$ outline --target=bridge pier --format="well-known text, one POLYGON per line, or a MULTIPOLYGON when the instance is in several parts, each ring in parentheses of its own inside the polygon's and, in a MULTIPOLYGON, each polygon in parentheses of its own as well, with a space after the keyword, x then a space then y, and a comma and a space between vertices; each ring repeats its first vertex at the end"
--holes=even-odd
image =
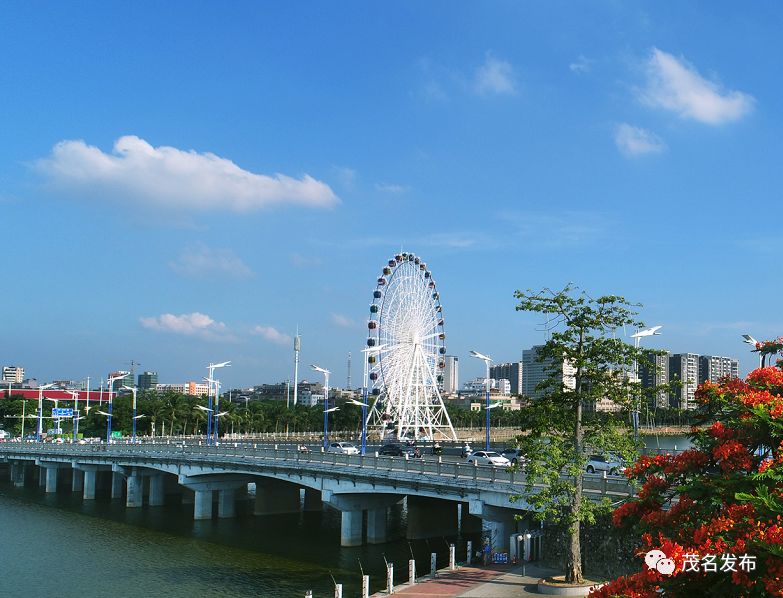
POLYGON ((150 476, 149 481, 149 506, 163 506, 165 503, 165 478, 163 474, 155 474, 150 476))
POLYGON ((72 492, 83 492, 84 486, 84 471, 75 467, 72 470, 72 482, 71 486, 72 492))
POLYGON ((118 499, 122 498, 123 494, 124 481, 124 477, 121 472, 117 471, 112 471, 111 490, 111 499, 118 499))
POLYGON ((409 495, 407 499, 407 523, 406 538, 410 540, 457 535, 458 531, 457 506, 456 502, 439 499, 409 495))
POLYGON ((470 513, 481 517, 483 534, 490 539, 490 544, 493 551, 508 552, 510 547, 510 536, 517 531, 517 522, 514 515, 519 511, 511 509, 487 505, 480 501, 470 501, 470 513))
POLYGON ((11 462, 10 473, 11 477, 11 481, 16 488, 24 487, 25 483, 26 467, 23 462, 11 462))
POLYGON ((367 512, 367 542, 370 544, 379 544, 387 542, 387 517, 388 507, 380 507, 382 508, 370 509, 367 512))
POLYGON ((42 466, 39 466, 38 473, 39 473, 39 477, 38 484, 39 482, 39 487, 45 487, 46 485, 46 468, 42 466))
POLYGON ((38 462, 39 468, 40 468, 39 481, 43 480, 43 484, 46 493, 56 493, 57 487, 59 468, 59 463, 48 463, 38 462))
POLYGON ((361 546, 363 542, 363 510, 345 510, 341 512, 341 546, 346 547, 361 546))
POLYGON ((97 466, 82 466, 84 471, 83 488, 83 500, 94 500, 95 498, 97 482, 97 475, 98 471, 97 466))
POLYGON ((232 488, 218 490, 218 518, 232 518, 236 516, 236 504, 235 502, 236 490, 232 488))
POLYGON ((212 518, 213 502, 213 490, 195 490, 194 497, 194 520, 206 520, 212 518))
POLYGON ((138 472, 134 471, 129 475, 127 477, 127 484, 126 507, 133 508, 139 508, 143 506, 143 477, 138 472))
POLYGON ((256 495, 254 513, 256 515, 264 515, 298 513, 300 509, 300 490, 298 486, 289 482, 266 479, 260 481, 256 480, 256 495))

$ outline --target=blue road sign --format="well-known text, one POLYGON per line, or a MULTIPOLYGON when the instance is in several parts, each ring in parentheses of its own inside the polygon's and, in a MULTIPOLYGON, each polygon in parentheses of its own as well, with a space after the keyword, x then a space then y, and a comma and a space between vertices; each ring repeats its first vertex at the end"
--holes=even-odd
POLYGON ((73 417, 73 408, 52 408, 52 417, 73 417))

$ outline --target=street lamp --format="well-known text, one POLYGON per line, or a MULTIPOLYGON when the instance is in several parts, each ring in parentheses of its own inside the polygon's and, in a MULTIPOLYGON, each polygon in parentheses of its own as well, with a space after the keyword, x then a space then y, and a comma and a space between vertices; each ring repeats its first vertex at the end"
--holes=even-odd
POLYGON ((107 380, 108 402, 108 413, 104 413, 107 417, 107 444, 111 443, 112 425, 113 399, 113 387, 115 381, 125 378, 125 374, 117 374, 109 375, 107 380))
POLYGON ((748 334, 742 334, 743 342, 752 346, 753 347, 752 351, 756 352, 757 351, 759 352, 759 367, 762 368, 764 367, 764 354, 757 350, 760 345, 760 343, 754 338, 748 334))
POLYGON ((43 390, 50 388, 55 385, 52 383, 37 387, 39 391, 38 406, 38 420, 36 440, 38 442, 42 441, 43 413, 43 390))
POLYGON ((368 358, 370 354, 378 354, 386 345, 380 345, 376 347, 369 347, 362 350, 362 353, 365 353, 363 375, 363 402, 354 402, 362 407, 362 430, 361 449, 360 454, 365 456, 367 441, 367 427, 369 400, 368 378, 369 374, 368 358))
POLYGON ((490 368, 491 358, 471 349, 470 355, 485 362, 486 370, 486 401, 485 405, 486 419, 486 427, 485 450, 490 450, 490 372, 490 368))
POLYGON ((325 378, 324 412, 324 435, 323 446, 325 451, 328 447, 328 415, 329 411, 328 407, 329 391, 329 376, 331 372, 328 370, 315 365, 311 365, 311 368, 316 371, 323 373, 325 378))
MULTIPOLYGON (((210 384, 208 394, 208 407, 209 409, 207 423, 207 443, 208 445, 212 443, 213 414, 217 412, 219 405, 219 393, 217 393, 215 410, 213 410, 212 388, 210 384)), ((207 367, 209 373, 208 377, 210 380, 214 380, 214 370, 219 368, 228 367, 231 365, 230 360, 216 364, 210 363, 207 367)), ((215 435, 215 441, 217 441, 218 433, 218 420, 214 419, 215 435)))
POLYGON ((79 411, 78 406, 78 391, 68 391, 69 395, 70 393, 74 400, 73 426, 73 442, 77 442, 78 430, 79 411))
POLYGON ((137 416, 137 386, 131 387, 125 385, 122 387, 124 390, 128 390, 132 392, 132 408, 133 412, 132 421, 132 443, 135 444, 136 442, 137 416))
MULTIPOLYGON (((639 349, 641 340, 642 338, 662 334, 658 331, 663 327, 659 325, 643 330, 638 331, 630 336, 635 339, 635 349, 639 349)), ((640 397, 637 396, 635 403, 634 410, 632 413, 632 420, 635 440, 638 440, 639 432, 640 397)), ((638 356, 635 355, 634 370, 635 381, 640 383, 639 377, 638 356)))

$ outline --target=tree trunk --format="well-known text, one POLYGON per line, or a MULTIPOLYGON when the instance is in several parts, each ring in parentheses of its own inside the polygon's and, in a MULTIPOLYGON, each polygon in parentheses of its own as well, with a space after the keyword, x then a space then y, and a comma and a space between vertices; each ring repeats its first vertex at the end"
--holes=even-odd
MULTIPOLYGON (((581 507, 583 488, 583 476, 581 468, 575 477, 575 487, 570 512, 570 539, 566 556, 566 565, 565 580, 569 583, 583 583, 581 556, 580 525, 580 516, 579 512, 581 507)), ((575 455, 577 459, 581 458, 583 450, 582 407, 582 366, 581 361, 577 366, 575 378, 576 412, 574 427, 574 443, 575 455)), ((578 353, 582 354, 584 339, 584 331, 582 327, 580 334, 578 353)))

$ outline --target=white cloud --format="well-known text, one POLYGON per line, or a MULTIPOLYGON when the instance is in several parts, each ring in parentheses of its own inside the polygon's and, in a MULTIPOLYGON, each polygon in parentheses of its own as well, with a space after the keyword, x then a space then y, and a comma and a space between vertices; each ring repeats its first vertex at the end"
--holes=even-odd
POLYGON ((252 333, 262 337, 267 340, 276 344, 283 345, 289 345, 293 346, 293 338, 290 336, 285 334, 270 326, 262 326, 258 325, 253 329, 252 333))
POLYGON ((244 170, 231 161, 211 153, 203 153, 166 146, 154 147, 144 140, 132 135, 119 138, 110 154, 81 140, 64 140, 54 146, 51 156, 36 163, 37 169, 49 178, 54 187, 77 194, 185 210, 224 210, 244 212, 287 204, 326 208, 338 204, 340 200, 328 185, 307 175, 297 179, 282 174, 264 175, 244 170))
POLYGON ((356 170, 351 168, 335 166, 333 169, 338 180, 341 185, 349 190, 354 188, 358 177, 358 174, 356 170))
POLYGON ((167 313, 156 317, 140 317, 142 327, 152 330, 190 336, 196 336, 207 339, 225 338, 226 328, 224 323, 215 321, 208 315, 197 312, 187 314, 176 315, 167 313))
POLYGON ((616 223, 609 217, 599 212, 581 211, 566 211, 555 213, 548 213, 516 210, 501 212, 497 217, 511 225, 517 242, 525 242, 532 247, 559 248, 587 245, 608 237, 611 231, 614 238, 618 238, 616 223))
POLYGON ((666 146, 662 139, 655 134, 644 129, 630 125, 626 123, 622 123, 616 129, 614 139, 617 146, 622 153, 627 156, 636 156, 653 153, 659 153, 665 150, 666 146))
POLYGON ((577 60, 569 64, 569 69, 573 72, 577 73, 582 74, 590 72, 592 68, 593 60, 589 60, 584 55, 580 55, 577 60))
POLYGON ((474 81, 474 90, 480 95, 514 95, 516 92, 516 85, 513 67, 509 62, 498 59, 487 53, 485 61, 476 71, 474 81))
POLYGON ((184 249, 177 260, 169 263, 170 268, 182 276, 197 278, 203 278, 212 277, 216 275, 239 279, 254 277, 254 272, 244 262, 229 249, 213 249, 201 243, 194 246, 184 249))
POLYGON ((338 326, 348 328, 354 328, 358 325, 355 321, 341 314, 333 313, 331 315, 332 322, 338 326))
POLYGON ((375 183, 375 189, 384 193, 397 194, 406 193, 409 189, 409 187, 402 185, 397 184, 381 183, 375 183))
POLYGON ((682 118, 693 119, 706 124, 716 125, 740 119, 752 110, 755 102, 754 98, 750 95, 737 91, 723 89, 718 83, 703 78, 694 67, 687 62, 654 47, 646 66, 647 72, 647 88, 641 92, 641 100, 650 106, 663 108, 675 112, 682 118))

